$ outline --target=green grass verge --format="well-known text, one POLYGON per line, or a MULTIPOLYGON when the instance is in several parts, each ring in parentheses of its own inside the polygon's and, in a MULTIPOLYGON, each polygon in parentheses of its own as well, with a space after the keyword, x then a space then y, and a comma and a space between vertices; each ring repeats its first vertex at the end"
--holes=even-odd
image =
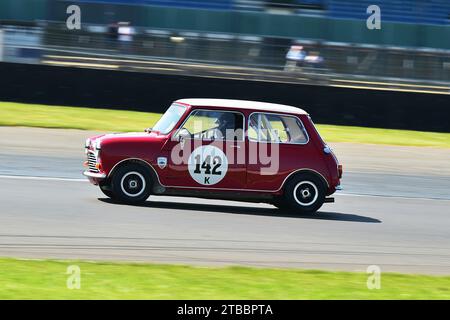
MULTIPOLYGON (((18 126, 52 128, 66 128, 88 130, 111 131, 141 131, 147 127, 151 127, 159 118, 161 114, 129 111, 125 111, 71 107, 66 107, 0 102, 0 126, 18 126)), ((327 142, 347 142, 413 146, 424 146, 450 148, 450 133, 441 133, 385 129, 328 125, 317 125, 318 129, 327 142)))
POLYGON ((359 143, 378 144, 391 145, 414 146, 434 147, 443 148, 450 148, 450 133, 423 132, 421 131, 403 130, 385 129, 358 127, 327 125, 317 125, 318 130, 325 140, 331 142, 348 142, 359 143))
POLYGON ((0 299, 450 299, 450 276, 407 275, 388 273, 383 273, 381 277, 381 288, 377 290, 368 290, 366 285, 367 277, 365 273, 310 271, 290 269, 278 269, 238 267, 195 267, 168 265, 134 264, 97 262, 0 259, 0 299), (67 280, 69 276, 66 272, 69 265, 78 265, 81 271, 81 289, 67 289, 67 280))
POLYGON ((143 129, 153 125, 159 118, 161 114, 117 110, 86 108, 53 106, 0 102, 0 126, 18 126, 33 127, 74 129, 108 131, 143 131, 143 129))

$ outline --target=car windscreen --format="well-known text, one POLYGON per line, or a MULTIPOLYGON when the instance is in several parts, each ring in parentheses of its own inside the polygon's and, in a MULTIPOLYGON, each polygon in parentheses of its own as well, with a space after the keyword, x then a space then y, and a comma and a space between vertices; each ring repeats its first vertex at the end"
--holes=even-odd
POLYGON ((161 133, 161 134, 165 134, 169 133, 180 119, 184 113, 186 109, 186 107, 178 104, 172 104, 169 108, 158 121, 152 129, 153 131, 157 131, 161 133))

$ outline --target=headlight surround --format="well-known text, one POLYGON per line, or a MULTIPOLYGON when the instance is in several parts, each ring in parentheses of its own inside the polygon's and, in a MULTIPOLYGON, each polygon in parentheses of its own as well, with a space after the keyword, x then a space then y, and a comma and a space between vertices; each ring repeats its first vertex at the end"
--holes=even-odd
POLYGON ((94 144, 94 148, 97 150, 100 150, 101 148, 101 140, 96 140, 94 144))

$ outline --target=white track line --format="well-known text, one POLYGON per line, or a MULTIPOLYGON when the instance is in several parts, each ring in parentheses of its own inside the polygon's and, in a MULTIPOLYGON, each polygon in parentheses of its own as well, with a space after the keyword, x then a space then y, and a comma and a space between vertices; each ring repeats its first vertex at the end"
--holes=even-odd
POLYGON ((0 175, 0 179, 5 179, 26 180, 31 180, 52 181, 56 181, 77 182, 85 182, 89 181, 87 179, 79 178, 69 178, 49 177, 29 176, 22 176, 16 175, 18 176, 12 175, 0 175))
MULTIPOLYGON (((397 196, 383 195, 369 194, 347 193, 338 191, 333 196, 344 196, 361 197, 384 198, 390 198, 410 200, 416 199, 417 200, 431 200, 436 201, 434 200, 445 201, 450 201, 450 199, 438 198, 415 197, 411 196, 397 196)), ((2 175, 0 175, 0 179, 26 180, 47 181, 52 181, 75 182, 87 182, 87 179, 79 178, 68 178, 50 177, 28 176, 3 175, 2 175)))
POLYGON ((385 195, 377 194, 373 194, 353 193, 347 193, 338 191, 332 196, 341 196, 362 197, 383 198, 403 199, 406 200, 428 200, 437 201, 435 200, 442 201, 450 201, 450 199, 440 198, 434 197, 423 197, 405 196, 385 195))

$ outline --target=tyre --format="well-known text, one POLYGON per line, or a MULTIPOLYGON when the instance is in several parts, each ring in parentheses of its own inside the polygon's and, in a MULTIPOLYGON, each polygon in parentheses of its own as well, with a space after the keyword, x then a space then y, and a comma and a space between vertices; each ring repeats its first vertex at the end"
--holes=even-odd
POLYGON ((278 197, 273 200, 272 205, 273 205, 279 209, 284 211, 289 209, 289 204, 288 206, 284 197, 278 197))
POLYGON ((105 185, 100 185, 100 189, 103 193, 103 194, 112 199, 115 199, 115 197, 113 193, 110 185, 108 184, 103 184, 105 185))
POLYGON ((151 175, 145 167, 137 164, 128 164, 117 169, 114 173, 111 180, 111 189, 115 199, 121 202, 129 204, 139 204, 144 202, 150 196, 151 188, 151 175))
POLYGON ((283 205, 287 205, 291 209, 301 214, 311 214, 316 212, 324 204, 326 193, 326 187, 324 182, 319 178, 311 174, 299 174, 287 182, 287 183, 284 189, 284 198, 283 205))

